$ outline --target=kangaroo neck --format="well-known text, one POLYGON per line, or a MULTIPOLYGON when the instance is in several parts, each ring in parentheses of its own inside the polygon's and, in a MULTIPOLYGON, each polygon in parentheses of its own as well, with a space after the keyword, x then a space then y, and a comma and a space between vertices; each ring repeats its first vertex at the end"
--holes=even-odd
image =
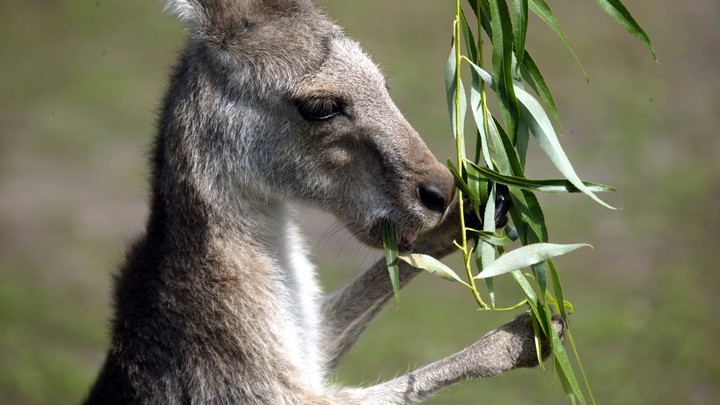
MULTIPOLYGON (((273 326, 252 340, 261 341, 271 335, 277 342, 271 346, 283 352, 295 368, 307 370, 306 378, 319 387, 323 374, 318 346, 320 329, 317 318, 319 289, 313 266, 309 262, 301 235, 292 220, 292 207, 279 199, 273 199, 252 190, 234 189, 232 200, 217 197, 223 194, 202 188, 204 183, 189 180, 194 176, 182 176, 163 163, 166 159, 156 159, 156 178, 154 183, 152 210, 144 246, 160 247, 158 273, 159 278, 191 286, 189 290, 180 290, 193 295, 173 298, 181 303, 187 300, 207 303, 200 308, 193 306, 195 312, 216 307, 220 297, 216 294, 217 288, 227 288, 222 300, 231 308, 219 324, 233 326, 229 328, 218 327, 213 330, 223 330, 229 339, 238 331, 245 333, 256 330, 251 326, 260 318, 268 318, 263 324, 273 326), (227 302, 245 302, 244 311, 227 302), (280 314, 285 314, 283 319, 274 319, 280 314)), ((193 317, 192 323, 200 322, 201 317, 193 317)))
POLYGON ((248 196, 241 198, 236 197, 231 201, 220 199, 211 200, 208 193, 199 190, 197 185, 181 183, 171 186, 165 185, 154 192, 152 210, 148 224, 148 236, 168 242, 176 249, 192 251, 201 248, 206 251, 233 245, 235 250, 272 257, 281 254, 286 237, 292 211, 287 203, 277 200, 264 200, 248 196))

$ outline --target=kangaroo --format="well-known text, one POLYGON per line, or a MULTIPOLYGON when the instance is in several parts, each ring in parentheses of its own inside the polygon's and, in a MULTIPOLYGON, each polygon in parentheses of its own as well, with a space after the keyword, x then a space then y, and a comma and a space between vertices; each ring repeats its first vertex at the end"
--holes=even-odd
MULTIPOLYGON (((395 228, 402 249, 442 256, 454 250, 459 218, 453 179, 448 170, 438 162, 389 97, 383 75, 362 49, 307 0, 166 0, 166 6, 188 26, 189 40, 171 79, 160 118, 152 156, 151 207, 144 234, 133 244, 115 281, 111 342, 103 367, 84 403, 94 404, 414 404, 459 381, 494 376, 511 369, 538 365, 529 314, 521 315, 460 352, 402 376, 369 388, 335 387, 328 379, 375 315, 393 295, 384 260, 380 260, 338 292, 323 297, 293 215, 293 206, 306 205, 329 211, 362 242, 372 247, 382 247, 381 226, 387 223, 395 228)), ((400 284, 407 284, 419 271, 400 263, 400 284)), ((563 323, 554 325, 562 333, 563 323)))

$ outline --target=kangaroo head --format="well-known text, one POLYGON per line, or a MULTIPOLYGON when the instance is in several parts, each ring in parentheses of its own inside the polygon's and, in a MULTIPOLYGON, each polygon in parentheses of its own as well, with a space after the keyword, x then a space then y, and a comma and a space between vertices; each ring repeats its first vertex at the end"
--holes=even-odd
POLYGON ((364 242, 374 246, 381 245, 380 228, 382 223, 394 224, 404 245, 411 245, 417 235, 440 222, 454 196, 453 180, 448 170, 438 162, 389 97, 384 76, 358 45, 317 11, 308 0, 178 0, 167 3, 189 26, 190 43, 170 93, 185 118, 176 124, 196 150, 203 150, 190 165, 202 172, 203 182, 212 190, 222 190, 228 195, 252 196, 268 203, 286 198, 330 211, 364 242))

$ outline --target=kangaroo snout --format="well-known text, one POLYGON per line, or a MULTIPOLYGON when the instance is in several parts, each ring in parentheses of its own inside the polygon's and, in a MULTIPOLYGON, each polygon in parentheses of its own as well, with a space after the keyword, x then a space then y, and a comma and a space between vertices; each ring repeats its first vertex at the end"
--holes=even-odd
POLYGON ((431 177, 422 181, 417 185, 416 192, 417 197, 421 205, 428 210, 443 215, 454 197, 455 191, 453 180, 448 170, 443 168, 436 173, 431 177))
POLYGON ((409 177, 408 185, 414 185, 414 195, 408 192, 405 202, 401 205, 406 205, 408 209, 406 220, 402 219, 402 213, 394 222, 398 228, 399 246, 401 251, 413 251, 413 244, 420 233, 424 233, 440 224, 444 219, 455 196, 455 189, 454 180, 449 170, 436 160, 425 144, 414 146, 422 148, 422 158, 414 160, 415 166, 409 171, 413 174, 409 177))
POLYGON ((455 189, 454 179, 449 169, 437 160, 425 143, 415 131, 411 129, 409 139, 404 142, 400 142, 407 155, 412 157, 409 163, 413 166, 411 170, 414 190, 416 201, 419 205, 424 216, 433 221, 444 216, 455 195, 455 189))

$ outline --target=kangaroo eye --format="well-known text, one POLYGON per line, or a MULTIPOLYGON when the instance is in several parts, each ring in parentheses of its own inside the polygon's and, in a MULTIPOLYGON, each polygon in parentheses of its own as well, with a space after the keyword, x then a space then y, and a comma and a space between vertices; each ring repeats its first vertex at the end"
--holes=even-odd
POLYGON ((301 115, 308 121, 324 121, 329 119, 342 112, 342 104, 340 99, 324 97, 315 97, 296 101, 295 102, 296 106, 301 115))

